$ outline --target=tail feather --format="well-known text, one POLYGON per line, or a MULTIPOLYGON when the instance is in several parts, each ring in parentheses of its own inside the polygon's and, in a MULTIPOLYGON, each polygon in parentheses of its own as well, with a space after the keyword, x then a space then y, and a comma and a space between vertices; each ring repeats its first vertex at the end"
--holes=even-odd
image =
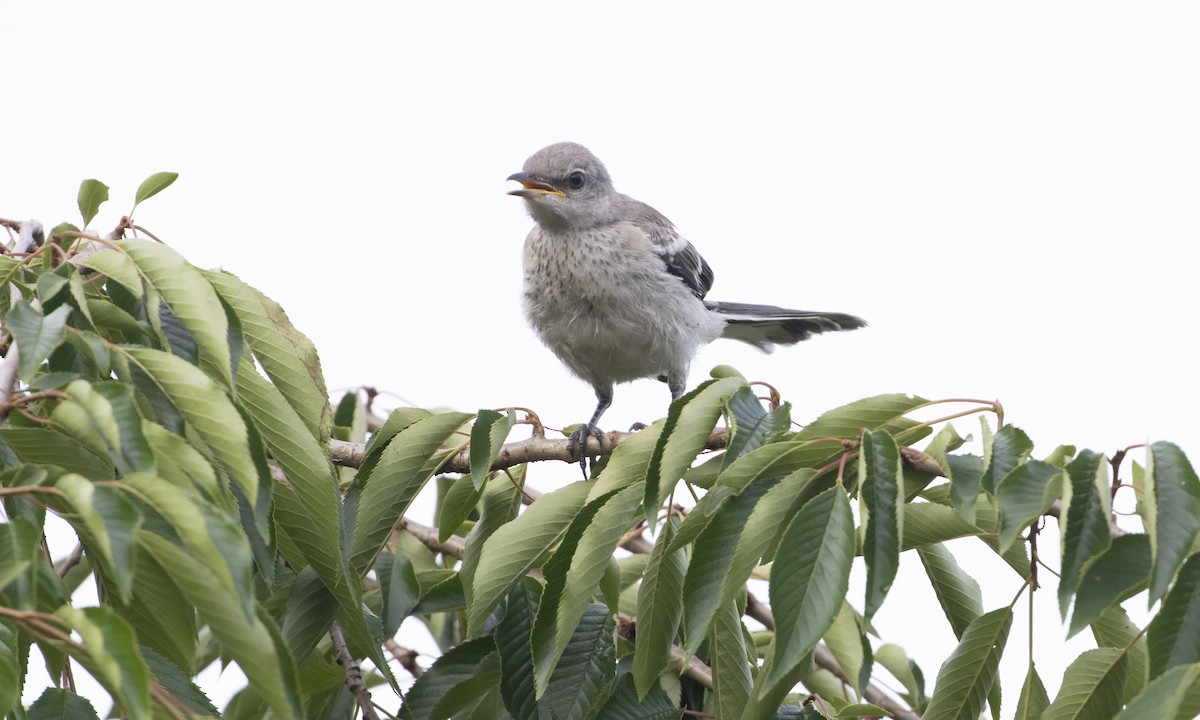
POLYGON ((722 316, 727 323, 721 337, 742 341, 753 345, 766 352, 770 352, 774 345, 791 345, 823 332, 852 330, 866 326, 867 322, 855 316, 843 313, 794 310, 774 306, 727 302, 705 301, 706 307, 722 316))

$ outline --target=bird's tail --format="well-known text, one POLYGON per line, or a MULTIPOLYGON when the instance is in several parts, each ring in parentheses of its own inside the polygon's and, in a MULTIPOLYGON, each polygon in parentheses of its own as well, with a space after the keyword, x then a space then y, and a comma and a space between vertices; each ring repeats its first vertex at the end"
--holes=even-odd
POLYGON ((852 315, 842 313, 793 310, 773 306, 726 302, 705 301, 706 307, 722 316, 727 323, 721 337, 738 340, 753 345, 766 352, 770 352, 774 345, 791 345, 804 340, 815 334, 826 332, 851 330, 866 326, 866 321, 852 315))

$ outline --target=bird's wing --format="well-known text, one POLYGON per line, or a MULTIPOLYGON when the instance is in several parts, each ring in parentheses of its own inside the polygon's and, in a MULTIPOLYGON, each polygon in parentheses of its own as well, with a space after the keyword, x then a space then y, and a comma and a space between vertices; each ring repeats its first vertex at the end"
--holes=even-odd
POLYGON ((631 199, 627 199, 630 204, 629 215, 636 226, 643 231, 650 240, 652 249, 663 259, 668 272, 680 278, 699 299, 703 299, 711 288, 714 281, 714 274, 711 268, 691 243, 681 236, 673 224, 667 218, 650 206, 631 199))

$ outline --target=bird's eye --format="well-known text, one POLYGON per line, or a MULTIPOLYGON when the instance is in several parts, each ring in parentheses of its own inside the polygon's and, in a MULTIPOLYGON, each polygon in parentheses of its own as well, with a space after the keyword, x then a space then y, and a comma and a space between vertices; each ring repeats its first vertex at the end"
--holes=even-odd
POLYGON ((570 189, 575 190, 581 189, 584 186, 586 178, 585 174, 581 171, 573 171, 568 177, 568 184, 570 189))

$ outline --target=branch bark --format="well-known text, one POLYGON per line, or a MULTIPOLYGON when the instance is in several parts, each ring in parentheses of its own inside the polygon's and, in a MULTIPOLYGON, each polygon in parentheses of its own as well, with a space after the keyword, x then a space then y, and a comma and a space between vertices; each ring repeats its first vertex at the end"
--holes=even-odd
POLYGON ((371 695, 362 677, 360 666, 354 659, 349 651, 343 632, 339 624, 335 621, 332 626, 330 632, 335 651, 336 661, 342 666, 345 677, 345 683, 355 697, 362 712, 363 720, 380 720, 375 710, 371 695))

